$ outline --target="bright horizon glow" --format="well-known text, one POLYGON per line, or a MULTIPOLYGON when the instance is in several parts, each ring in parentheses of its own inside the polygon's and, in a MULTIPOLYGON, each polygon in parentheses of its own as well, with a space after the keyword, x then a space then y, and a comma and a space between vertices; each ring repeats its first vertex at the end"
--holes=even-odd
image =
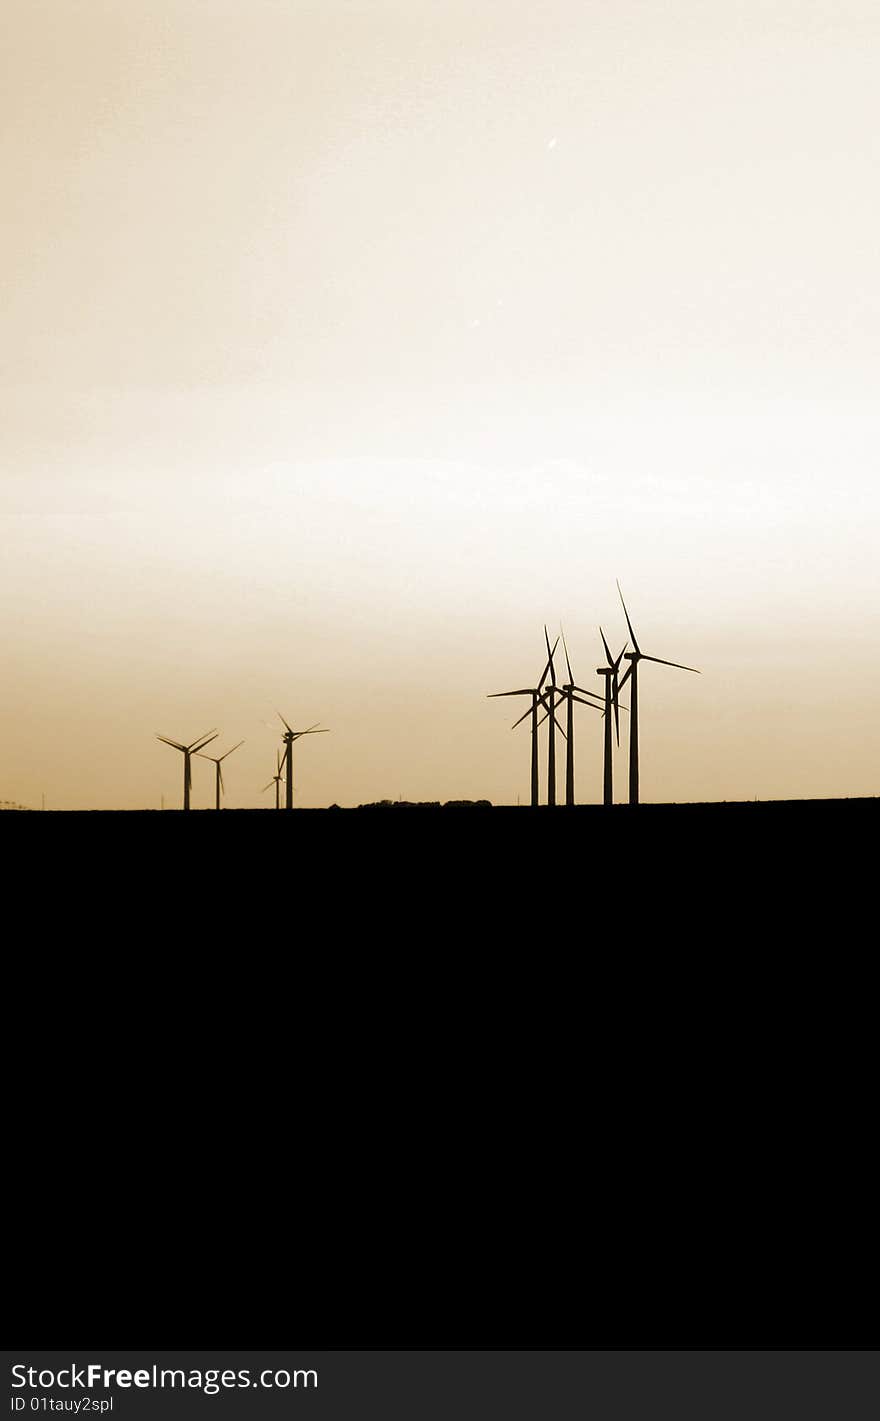
MULTIPOLYGON (((228 807, 270 805, 280 711, 296 726, 318 722, 332 733, 295 746, 296 803, 307 806, 389 799, 528 801, 529 729, 488 693, 530 683, 542 669, 543 628, 564 625, 576 679, 600 692, 601 623, 616 654, 627 633, 614 582, 619 579, 643 651, 700 668, 700 677, 649 664, 640 674, 641 791, 646 802, 876 795, 880 776, 877 326, 880 298, 874 140, 880 118, 875 62, 880 16, 862 0, 733 4, 551 1, 539 13, 517 0, 328 0, 312 3, 152 0, 10 0, 0 163, 15 204, 0 239, 5 277, 0 506, 5 643, 0 798, 48 808, 157 808, 181 803, 182 757, 153 738, 188 740, 217 725, 216 753, 246 741, 224 767, 228 807)), ((602 717, 577 711, 577 802, 601 800, 602 717)), ((193 807, 213 804, 214 765, 193 762, 193 807)), ((615 798, 626 798, 626 716, 615 761, 615 798)), ((564 741, 557 744, 559 801, 564 795, 564 741)))

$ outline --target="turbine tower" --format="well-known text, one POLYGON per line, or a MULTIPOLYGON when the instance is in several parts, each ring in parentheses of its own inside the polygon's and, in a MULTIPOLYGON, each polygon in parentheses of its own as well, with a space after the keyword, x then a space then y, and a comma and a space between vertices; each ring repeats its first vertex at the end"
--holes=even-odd
MULTIPOLYGON (((549 718, 548 737, 548 783, 547 802, 549 807, 555 807, 556 797, 555 730, 558 724, 555 714, 557 687, 553 652, 550 648, 548 632, 545 624, 545 640, 548 653, 551 684, 541 699, 548 711, 549 718)), ((558 638, 553 650, 558 644, 558 638)))
POLYGON ((285 749, 281 762, 281 766, 286 765, 286 801, 285 808, 291 811, 293 807, 293 782, 292 745, 294 741, 307 734, 316 733, 329 733, 328 729, 317 729, 318 723, 302 731, 294 731, 289 725, 280 712, 277 712, 285 727, 285 733, 282 737, 285 749))
POLYGON ((601 702, 601 698, 594 693, 590 693, 575 685, 563 629, 561 633, 569 681, 561 687, 562 698, 567 704, 567 726, 566 739, 567 743, 566 762, 566 806, 575 806, 574 758, 574 718, 573 705, 575 701, 599 710, 600 706, 592 706, 592 700, 597 700, 601 702), (582 696, 590 696, 591 700, 583 700, 582 696), (575 696, 575 692, 581 693, 575 696))
POLYGON ((156 738, 182 752, 184 756, 184 798, 183 809, 187 812, 190 808, 191 771, 191 757, 193 753, 198 753, 219 734, 216 730, 201 736, 189 745, 184 745, 158 734, 156 738))
POLYGON ((617 585, 626 618, 627 625, 634 650, 630 653, 625 653, 625 658, 631 663, 619 684, 618 690, 622 689, 628 679, 632 681, 630 703, 630 754, 629 777, 629 803, 636 806, 639 802, 639 752, 638 729, 638 665, 641 660, 662 664, 700 674, 697 669, 670 662, 641 653, 633 630, 618 581, 617 585))
MULTIPOLYGON (((511 728, 516 728, 527 715, 531 715, 531 807, 538 807, 539 800, 538 734, 538 706, 541 699, 541 689, 551 666, 552 654, 545 667, 537 687, 519 689, 502 693, 490 693, 487 698, 527 695, 532 698, 531 707, 514 724, 511 728)), ((553 650, 558 644, 558 638, 553 650)))
POLYGON ((262 789, 261 793, 265 792, 273 782, 275 785, 275 809, 280 810, 280 783, 282 778, 281 765, 281 756, 280 751, 276 751, 276 773, 262 789))
POLYGON ((211 760, 216 765, 216 796, 215 809, 220 810, 221 806, 220 801, 221 793, 225 793, 225 788, 223 784, 222 771, 222 761, 230 755, 236 749, 245 741, 241 741, 234 746, 220 757, 215 757, 204 755, 200 757, 211 760))
POLYGON ((603 796, 603 803, 607 806, 613 804, 613 774, 611 728, 611 712, 613 706, 616 740, 619 747, 619 724, 618 679, 620 662, 626 650, 627 642, 616 659, 613 659, 601 626, 599 629, 606 655, 607 664, 597 669, 597 674, 605 678, 605 713, 603 796))

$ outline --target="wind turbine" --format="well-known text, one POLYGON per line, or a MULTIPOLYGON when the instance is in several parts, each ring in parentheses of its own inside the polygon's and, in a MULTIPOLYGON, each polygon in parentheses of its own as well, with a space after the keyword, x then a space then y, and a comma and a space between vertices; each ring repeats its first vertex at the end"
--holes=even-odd
POLYGON ((593 700, 602 701, 595 693, 590 693, 575 685, 563 631, 561 627, 561 632, 568 675, 568 683, 561 688, 562 699, 567 702, 567 728, 566 739, 567 743, 566 764, 566 806, 573 806, 575 802, 574 777, 574 720, 573 705, 575 701, 599 710, 601 706, 591 706, 593 700), (592 700, 582 700, 582 696, 589 696, 592 700))
POLYGON ((281 757, 280 752, 276 752, 276 775, 262 788, 261 793, 266 791, 274 781, 275 787, 275 809, 280 810, 280 783, 282 778, 281 767, 281 757))
POLYGON ((191 757, 193 753, 198 753, 220 733, 216 731, 201 736, 189 745, 184 745, 158 734, 156 738, 182 752, 184 756, 184 799, 183 808, 187 812, 190 808, 191 768, 191 757))
POLYGON ((280 712, 277 712, 285 727, 285 733, 282 738, 285 745, 285 752, 280 765, 286 764, 286 810, 293 810, 293 785, 292 746, 293 742, 304 735, 312 733, 329 733, 328 729, 317 729, 318 723, 302 731, 293 731, 280 712))
MULTIPOLYGON (((532 706, 514 724, 511 728, 516 728, 527 715, 531 714, 531 807, 537 807, 539 803, 538 734, 538 706, 541 699, 541 689, 552 664, 552 652, 536 688, 519 689, 502 693, 490 693, 487 698, 527 695, 532 698, 532 706)), ((558 637, 553 649, 558 645, 558 637)))
POLYGON ((616 739, 619 746, 619 707, 618 696, 619 690, 618 679, 620 662, 626 650, 627 642, 616 659, 612 658, 611 652, 601 626, 599 629, 606 655, 607 664, 603 667, 597 668, 597 674, 605 678, 605 725, 604 750, 603 801, 605 805, 613 805, 613 778, 611 727, 611 711, 613 706, 616 739))
POLYGON ((245 741, 241 741, 234 746, 220 757, 215 757, 204 755, 200 757, 206 758, 215 763, 216 769, 216 798, 215 809, 220 810, 221 806, 220 802, 221 792, 225 792, 222 776, 222 761, 230 755, 236 749, 245 741))
POLYGON ((553 655, 559 639, 555 643, 553 651, 551 651, 547 629, 545 624, 545 640, 548 653, 551 684, 542 699, 542 703, 547 707, 549 716, 548 737, 548 785, 547 802, 549 807, 555 807, 556 799, 555 730, 558 724, 555 714, 557 687, 553 655))
POLYGON ((632 680, 630 703, 630 754, 629 777, 629 803, 636 806, 639 802, 639 753, 638 730, 638 665, 641 660, 662 664, 700 674, 697 669, 646 655, 640 652, 618 581, 618 590, 623 607, 630 636, 634 649, 632 653, 625 653, 625 658, 631 663, 619 684, 618 691, 622 689, 628 679, 632 680))

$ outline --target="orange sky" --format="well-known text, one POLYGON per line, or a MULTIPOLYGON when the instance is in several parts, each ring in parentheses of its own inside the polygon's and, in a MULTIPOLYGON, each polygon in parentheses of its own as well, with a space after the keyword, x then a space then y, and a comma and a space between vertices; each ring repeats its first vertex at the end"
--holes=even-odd
MULTIPOLYGON (((296 754, 298 803, 314 805, 392 798, 528 798, 528 734, 488 692, 528 684, 542 669, 543 625, 564 623, 576 677, 599 688, 600 621, 617 649, 625 632, 614 581, 620 579, 643 651, 701 668, 701 677, 648 666, 641 677, 642 798, 686 800, 876 794, 880 759, 877 334, 880 293, 875 141, 880 113, 875 67, 880 17, 868 3, 697 3, 464 0, 253 0, 8 0, 3 51, 3 358, 0 373, 0 587, 6 612, 0 798, 57 808, 152 807, 180 802, 181 759, 153 734, 186 740, 218 725, 218 752, 244 737, 226 772, 229 806, 270 803, 277 707, 294 723, 328 725, 296 754)), ((601 797, 601 719, 584 710, 578 723, 578 799, 601 797)), ((193 804, 212 803, 212 766, 195 766, 193 804)), ((616 756, 618 790, 625 791, 625 747, 616 756)))

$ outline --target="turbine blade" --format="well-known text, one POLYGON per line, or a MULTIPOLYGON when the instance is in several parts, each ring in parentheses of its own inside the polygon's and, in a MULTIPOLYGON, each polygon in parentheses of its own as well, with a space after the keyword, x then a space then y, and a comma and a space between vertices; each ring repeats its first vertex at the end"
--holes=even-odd
POLYGON ((554 654, 559 643, 559 637, 557 637, 552 650, 550 648, 546 625, 545 626, 545 639, 549 656, 549 661, 551 680, 552 685, 555 689, 557 683, 556 678, 554 658, 554 654))
POLYGON ((520 695, 529 695, 533 694, 533 688, 526 688, 524 689, 514 690, 502 693, 489 693, 487 698, 495 698, 520 695))
POLYGON ((640 656, 640 651, 632 627, 620 587, 619 580, 617 584, 620 597, 623 607, 628 628, 635 652, 640 656))
POLYGON ((233 751, 241 746, 245 742, 243 740, 235 745, 222 756, 219 758, 222 760, 229 756, 233 751))
POLYGON ((564 635, 564 631, 560 623, 560 633, 562 637, 564 652, 570 685, 573 684, 573 675, 567 650, 567 647, 564 635))
POLYGON ((604 705, 598 705, 591 701, 587 701, 576 695, 575 694, 572 698, 574 702, 585 705, 589 708, 595 709, 598 711, 604 712, 604 705))
MULTIPOLYGON (((553 657, 559 638, 554 645, 553 651, 550 650, 549 643, 549 639, 547 639, 547 648, 549 653, 549 658, 538 684, 537 690, 540 690, 544 682, 549 671, 552 675, 552 682, 555 686, 555 670, 553 666, 553 657)), ((546 626, 545 628, 545 639, 546 637, 546 626)))
POLYGON ((197 747, 202 748, 204 744, 209 743, 209 740, 217 736, 219 733, 215 728, 210 731, 203 734, 198 737, 186 748, 191 751, 195 751, 197 747))
POLYGON ((609 647, 602 628, 600 627, 599 628, 606 655, 607 662, 609 666, 613 666, 614 664, 609 647))
POLYGON ((623 676, 618 683, 616 689, 618 695, 621 689, 622 690, 628 679, 631 675, 634 662, 631 662, 623 676))
POLYGON ((285 719, 281 714, 281 713, 276 711, 286 728, 292 733, 291 728, 288 723, 285 719))
POLYGON ((275 779, 273 777, 263 788, 261 793, 266 791, 269 788, 275 783, 275 779))
POLYGON ((587 696, 599 701, 604 705, 604 696, 598 695, 600 694, 590 692, 584 688, 575 685, 571 688, 582 695, 587 696))
POLYGON ((702 674, 697 669, 650 656, 642 655, 640 659, 642 659, 661 664, 693 672, 696 674, 702 674))
POLYGON ((165 737, 157 734, 156 738, 170 746, 179 750, 185 753, 187 749, 187 747, 165 737))
POLYGON ((519 718, 511 727, 511 730, 515 728, 528 716, 532 713, 532 707, 529 707, 519 718))
POLYGON ((567 739, 566 734, 559 722, 556 718, 554 713, 554 717, 553 717, 556 727, 562 735, 563 739, 567 739))
POLYGON ((619 669, 620 663, 627 648, 629 642, 625 642, 623 647, 616 660, 611 663, 616 672, 619 669))
POLYGON ((222 772, 222 766, 219 760, 217 762, 217 771, 221 793, 225 793, 225 789, 222 772))

